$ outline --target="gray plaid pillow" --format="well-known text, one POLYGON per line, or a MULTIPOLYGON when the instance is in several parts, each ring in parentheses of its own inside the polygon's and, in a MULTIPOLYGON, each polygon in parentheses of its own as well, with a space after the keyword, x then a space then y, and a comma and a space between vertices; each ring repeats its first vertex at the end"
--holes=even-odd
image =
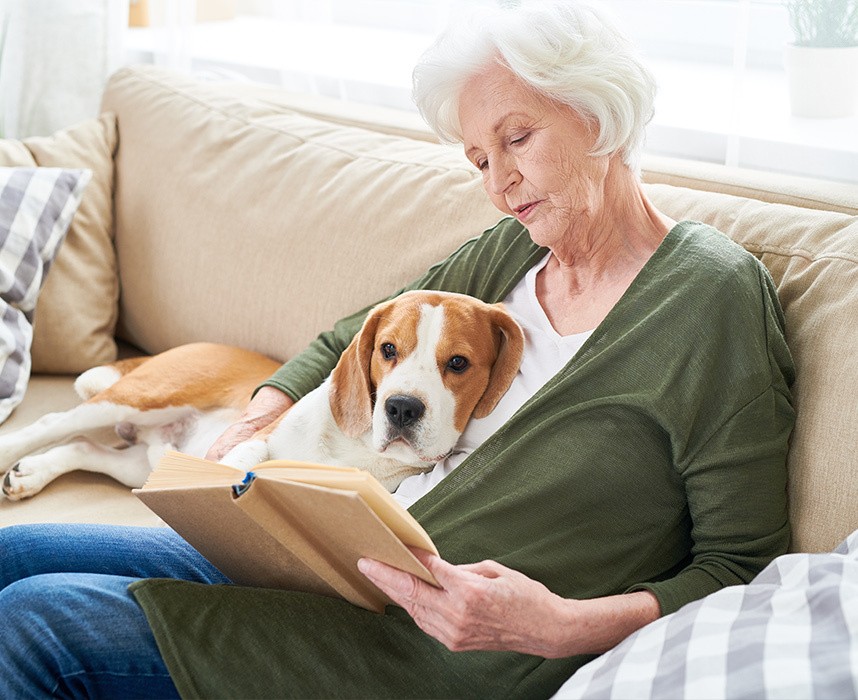
POLYGON ((23 398, 30 375, 33 312, 46 275, 80 203, 84 188, 91 178, 91 171, 56 168, 5 168, 0 168, 0 424, 4 421, 23 398))
POLYGON ((727 587, 656 621, 636 632, 615 648, 581 668, 561 688, 555 698, 618 698, 629 700, 640 698, 855 698, 858 694, 858 531, 853 532, 833 553, 811 554, 791 554, 778 557, 748 585, 727 587))

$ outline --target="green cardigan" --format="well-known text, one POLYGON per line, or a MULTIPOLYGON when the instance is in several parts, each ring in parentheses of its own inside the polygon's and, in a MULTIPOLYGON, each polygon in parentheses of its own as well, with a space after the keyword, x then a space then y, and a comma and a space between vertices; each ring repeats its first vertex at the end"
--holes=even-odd
MULTIPOLYGON (((587 598, 646 588, 656 595, 665 614, 724 586, 745 583, 788 546, 785 457, 794 418, 789 389, 794 374, 776 294, 766 270, 753 256, 707 225, 685 221, 675 226, 613 309, 570 362, 454 472, 410 508, 449 562, 464 563, 491 558, 533 577, 562 597, 587 598)), ((535 697, 551 695, 589 656, 554 660, 508 652, 451 652, 418 629, 401 609, 391 606, 380 616, 335 599, 292 592, 154 579, 132 584, 180 692, 187 697, 535 697)), ((532 264, 544 255, 515 220, 505 220, 434 267, 413 285, 469 293, 490 302, 502 300, 532 264)), ((344 320, 276 374, 270 382, 298 398, 322 381, 360 324, 365 311, 344 320)))

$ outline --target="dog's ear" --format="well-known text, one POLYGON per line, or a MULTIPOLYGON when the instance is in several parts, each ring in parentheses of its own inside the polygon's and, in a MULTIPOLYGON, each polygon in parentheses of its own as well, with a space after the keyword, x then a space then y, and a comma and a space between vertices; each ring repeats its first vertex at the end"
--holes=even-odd
POLYGON ((376 331, 380 320, 388 303, 377 306, 369 313, 362 327, 342 354, 338 363, 332 372, 329 399, 331 410, 335 421, 344 434, 350 437, 357 437, 372 429, 372 395, 374 391, 370 374, 370 362, 374 348, 376 331))
POLYGON ((524 337, 523 332, 518 323, 506 312, 501 304, 495 304, 491 310, 491 318, 499 347, 497 356, 491 371, 488 385, 473 412, 473 418, 483 418, 490 414, 499 401, 509 388, 520 367, 524 346, 524 337))

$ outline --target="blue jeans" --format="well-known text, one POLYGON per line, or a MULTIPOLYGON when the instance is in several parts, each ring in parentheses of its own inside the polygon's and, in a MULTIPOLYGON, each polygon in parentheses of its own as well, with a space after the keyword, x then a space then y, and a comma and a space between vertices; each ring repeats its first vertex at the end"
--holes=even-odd
POLYGON ((12 526, 0 529, 0 698, 87 697, 136 698, 170 698, 179 697, 142 611, 126 587, 137 578, 166 577, 209 583, 224 583, 229 581, 171 529, 60 524, 12 526))

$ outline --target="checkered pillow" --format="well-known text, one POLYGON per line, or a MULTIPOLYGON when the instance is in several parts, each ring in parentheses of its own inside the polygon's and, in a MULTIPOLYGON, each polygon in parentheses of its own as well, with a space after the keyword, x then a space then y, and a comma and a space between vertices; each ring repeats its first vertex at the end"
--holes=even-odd
POLYGON ((0 168, 0 423, 5 420, 22 399, 30 376, 33 310, 46 275, 80 203, 83 191, 91 176, 90 170, 70 170, 59 168, 22 168, 0 168))
POLYGON ((642 698, 853 698, 858 696, 858 531, 856 531, 831 554, 791 554, 778 557, 748 585, 728 587, 688 605, 638 631, 614 649, 582 667, 560 690, 555 698, 620 698, 627 700, 642 698))

